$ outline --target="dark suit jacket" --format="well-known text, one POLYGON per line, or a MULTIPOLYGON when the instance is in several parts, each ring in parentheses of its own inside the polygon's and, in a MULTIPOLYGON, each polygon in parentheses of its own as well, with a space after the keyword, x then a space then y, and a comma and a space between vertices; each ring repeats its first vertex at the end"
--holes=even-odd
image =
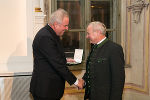
MULTIPOLYGON (((123 51, 121 46, 108 40, 104 43, 102 42, 101 46, 98 46, 93 52, 90 59, 92 60, 89 62, 90 76, 91 93, 90 96, 91 99, 89 100, 122 100, 122 96, 124 85, 125 78, 124 65, 124 56, 123 51)), ((83 78, 86 82, 87 78, 87 73, 85 73, 83 77, 83 78)), ((86 93, 87 89, 88 88, 85 88, 85 99, 87 95, 86 93)))
POLYGON ((53 30, 49 25, 47 25, 39 31, 36 35, 33 42, 33 51, 34 63, 34 67, 30 85, 30 92, 34 95, 46 98, 60 98, 63 96, 65 85, 65 80, 71 85, 76 81, 76 77, 71 73, 66 65, 66 58, 59 38, 53 30))

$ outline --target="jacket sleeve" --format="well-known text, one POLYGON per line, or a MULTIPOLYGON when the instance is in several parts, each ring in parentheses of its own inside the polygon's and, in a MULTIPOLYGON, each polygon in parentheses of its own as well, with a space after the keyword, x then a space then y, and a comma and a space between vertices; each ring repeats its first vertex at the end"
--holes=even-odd
POLYGON ((50 65, 51 66, 52 66, 59 75, 65 79, 63 80, 66 80, 71 86, 74 82, 75 84, 76 79, 77 79, 68 68, 66 65, 66 58, 62 56, 57 45, 56 41, 54 41, 54 39, 52 37, 48 36, 44 36, 40 38, 39 41, 39 48, 43 55, 47 58, 50 65))

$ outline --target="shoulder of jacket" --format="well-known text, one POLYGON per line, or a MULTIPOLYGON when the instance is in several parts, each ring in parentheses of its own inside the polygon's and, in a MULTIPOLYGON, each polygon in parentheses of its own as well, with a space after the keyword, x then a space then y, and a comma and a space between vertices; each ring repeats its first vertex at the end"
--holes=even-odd
POLYGON ((115 49, 119 49, 123 47, 121 45, 114 42, 110 40, 109 40, 106 45, 107 48, 108 46, 109 50, 115 49))

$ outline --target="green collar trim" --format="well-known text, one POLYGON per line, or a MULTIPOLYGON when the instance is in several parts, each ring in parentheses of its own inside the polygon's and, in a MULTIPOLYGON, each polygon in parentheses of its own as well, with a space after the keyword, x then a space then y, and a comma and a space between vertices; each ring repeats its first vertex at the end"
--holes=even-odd
POLYGON ((100 47, 108 41, 108 39, 107 37, 104 41, 99 44, 98 44, 96 48, 99 48, 100 47))

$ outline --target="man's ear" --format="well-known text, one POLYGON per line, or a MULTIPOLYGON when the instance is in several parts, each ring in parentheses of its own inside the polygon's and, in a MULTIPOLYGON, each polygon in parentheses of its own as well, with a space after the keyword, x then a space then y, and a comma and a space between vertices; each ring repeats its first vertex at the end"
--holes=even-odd
POLYGON ((98 34, 101 35, 103 35, 101 31, 99 30, 98 29, 98 34))
POLYGON ((56 23, 58 22, 54 22, 53 25, 50 26, 54 29, 53 30, 57 29, 58 24, 56 23))
POLYGON ((102 32, 98 30, 96 31, 94 32, 99 36, 101 33, 102 32))
POLYGON ((59 23, 55 22, 53 24, 54 28, 58 26, 56 25, 59 23))

